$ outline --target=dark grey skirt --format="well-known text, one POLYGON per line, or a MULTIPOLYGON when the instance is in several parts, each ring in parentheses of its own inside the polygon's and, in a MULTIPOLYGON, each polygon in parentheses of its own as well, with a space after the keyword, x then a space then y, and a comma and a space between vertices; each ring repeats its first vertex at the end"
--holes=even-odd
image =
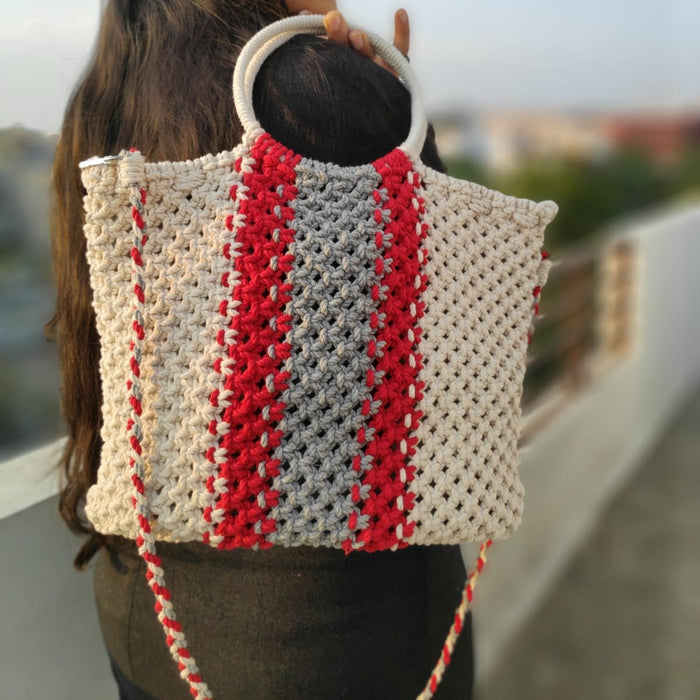
MULTIPOLYGON (((238 550, 222 552, 201 544, 162 544, 157 545, 176 611, 201 672, 217 700, 286 700, 290 698, 372 700, 412 700, 423 688, 440 653, 464 584, 465 572, 459 546, 413 546, 396 552, 354 553, 347 557, 342 551, 326 548, 274 548, 263 551, 238 550)), ((185 700, 191 697, 168 651, 135 545, 125 540, 123 548, 100 551, 95 572, 95 589, 101 629, 110 655, 129 680, 158 699, 185 700)), ((469 619, 437 695, 437 700, 470 699, 473 677, 471 625, 469 619)))

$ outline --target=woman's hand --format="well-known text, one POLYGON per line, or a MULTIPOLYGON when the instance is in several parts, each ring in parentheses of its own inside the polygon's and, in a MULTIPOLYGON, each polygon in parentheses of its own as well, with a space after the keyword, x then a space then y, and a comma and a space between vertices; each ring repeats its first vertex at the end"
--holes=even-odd
MULTIPOLYGON (((333 0, 285 0, 290 11, 302 13, 325 14, 324 24, 328 38, 339 43, 350 45, 360 54, 385 66, 384 62, 376 56, 365 32, 358 30, 350 30, 344 17, 337 9, 337 3, 333 0)), ((394 46, 407 57, 410 44, 410 29, 408 16, 405 10, 401 9, 395 13, 394 39, 394 46)))
MULTIPOLYGON (((360 54, 373 60, 378 60, 365 32, 358 30, 350 30, 346 21, 341 13, 336 10, 332 10, 326 14, 324 21, 327 35, 330 39, 339 43, 349 44, 360 54)), ((394 40, 394 46, 404 55, 408 55, 410 40, 410 30, 408 16, 405 10, 401 9, 395 13, 394 40)))

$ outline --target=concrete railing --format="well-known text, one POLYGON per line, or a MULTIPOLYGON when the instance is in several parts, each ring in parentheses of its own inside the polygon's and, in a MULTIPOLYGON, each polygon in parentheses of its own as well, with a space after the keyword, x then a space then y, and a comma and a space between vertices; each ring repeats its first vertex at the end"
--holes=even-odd
MULTIPOLYGON (((628 224, 614 239, 626 241, 636 257, 635 324, 625 355, 596 375, 593 381, 574 394, 534 431, 523 454, 521 473, 527 491, 525 516, 521 528, 513 538, 492 548, 490 560, 476 597, 477 662, 479 676, 485 677, 495 669, 505 644, 544 596, 567 561, 585 537, 600 512, 633 471, 683 401, 700 383, 700 278, 695 269, 700 256, 700 206, 666 211, 651 219, 628 224)), ((0 672, 5 696, 19 699, 42 698, 73 700, 116 697, 101 642, 92 597, 92 574, 75 572, 70 564, 79 544, 64 528, 57 514, 58 479, 53 468, 61 447, 59 442, 0 465, 0 559, 3 563, 0 591, 3 624, 0 630, 0 672)), ((469 565, 474 554, 472 545, 463 547, 469 565)))

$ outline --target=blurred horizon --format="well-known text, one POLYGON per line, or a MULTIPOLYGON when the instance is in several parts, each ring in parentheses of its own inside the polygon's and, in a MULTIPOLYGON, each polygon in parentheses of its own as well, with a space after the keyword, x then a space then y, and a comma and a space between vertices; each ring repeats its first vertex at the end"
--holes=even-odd
MULTIPOLYGON (((647 0, 635 3, 633 11, 625 0, 554 5, 538 0, 526 4, 508 0, 495 5, 476 5, 439 0, 428 3, 415 1, 340 0, 339 5, 351 21, 390 37, 394 9, 405 6, 412 22, 411 62, 421 84, 427 110, 431 116, 455 112, 474 114, 508 111, 574 113, 655 113, 700 112, 700 98, 695 67, 700 64, 700 44, 696 39, 696 29, 700 24, 700 5, 686 0, 647 0)), ((0 89, 6 98, 0 106, 0 128, 17 125, 52 133, 59 129, 64 106, 93 49, 102 3, 97 0, 68 0, 59 4, 44 0, 25 5, 0 0, 0 63, 13 68, 0 75, 0 89)))

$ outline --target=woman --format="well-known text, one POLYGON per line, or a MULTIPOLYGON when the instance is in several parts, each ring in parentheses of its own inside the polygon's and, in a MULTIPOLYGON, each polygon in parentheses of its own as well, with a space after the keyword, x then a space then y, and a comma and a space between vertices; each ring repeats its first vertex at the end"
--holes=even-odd
MULTIPOLYGON (((71 529, 88 536, 74 563, 81 569, 99 552, 95 576, 97 605, 103 634, 122 698, 187 698, 189 693, 167 651, 134 542, 97 534, 81 515, 85 493, 96 477, 100 449, 101 401, 99 351, 85 257, 81 184, 77 164, 86 157, 137 147, 148 160, 182 160, 233 148, 243 134, 230 97, 231 76, 239 50, 260 27, 298 10, 334 10, 334 3, 268 0, 111 0, 106 6, 93 61, 68 104, 54 166, 55 208, 53 236, 58 295, 54 328, 59 342, 63 374, 63 408, 70 432, 62 463, 66 476, 60 511, 71 529)), ((159 553, 178 603, 178 612, 203 675, 218 698, 410 698, 421 690, 439 653, 463 585, 464 569, 458 547, 410 547, 399 552, 355 553, 347 558, 341 550, 305 548, 219 551, 201 544, 159 544, 159 553)), ((363 33, 351 32, 338 12, 327 15, 327 32, 337 44, 303 36, 295 39, 268 59, 256 83, 255 109, 264 127, 288 147, 303 155, 344 165, 370 162, 402 142, 410 123, 410 98, 401 84, 387 71, 371 62, 372 50, 363 33)), ((468 629, 461 639, 437 698, 470 698, 472 670, 471 643, 468 629)), ((442 167, 430 135, 422 159, 434 168, 442 167)), ((408 49, 408 29, 402 15, 398 15, 396 44, 408 49)))

